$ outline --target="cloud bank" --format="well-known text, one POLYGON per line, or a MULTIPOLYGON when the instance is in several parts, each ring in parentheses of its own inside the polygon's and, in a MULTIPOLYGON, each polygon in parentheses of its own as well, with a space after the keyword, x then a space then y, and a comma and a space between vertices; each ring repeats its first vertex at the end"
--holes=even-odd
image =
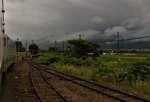
POLYGON ((83 34, 85 39, 89 37, 96 38, 104 35, 111 36, 119 32, 125 37, 143 36, 150 35, 150 9, 149 4, 150 6, 150 0, 5 0, 5 7, 6 11, 5 16, 6 28, 6 32, 11 38, 16 39, 18 38, 22 40, 37 40, 45 37, 51 40, 65 40, 69 39, 76 38, 78 34, 83 34))

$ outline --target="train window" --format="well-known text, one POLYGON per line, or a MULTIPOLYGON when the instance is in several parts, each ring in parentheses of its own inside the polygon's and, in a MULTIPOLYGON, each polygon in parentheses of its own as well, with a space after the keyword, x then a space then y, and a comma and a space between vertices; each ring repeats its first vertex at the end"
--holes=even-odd
POLYGON ((9 38, 7 36, 7 44, 9 42, 9 38))
POLYGON ((4 46, 6 46, 6 40, 7 40, 5 36, 4 38, 4 46))

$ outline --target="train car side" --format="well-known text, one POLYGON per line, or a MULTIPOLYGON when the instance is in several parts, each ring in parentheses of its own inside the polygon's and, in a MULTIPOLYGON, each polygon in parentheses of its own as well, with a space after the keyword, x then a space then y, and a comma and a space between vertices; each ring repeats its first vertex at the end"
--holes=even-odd
POLYGON ((4 39, 4 52, 3 65, 4 63, 3 72, 4 72, 8 69, 6 68, 10 68, 8 67, 13 64, 16 56, 16 47, 14 41, 13 43, 13 39, 12 41, 8 36, 5 36, 4 39))
POLYGON ((16 47, 14 42, 9 37, 5 35, 4 38, 2 35, 0 38, 1 38, 0 51, 0 84, 1 84, 3 73, 6 72, 9 67, 14 63, 16 56, 16 47))
POLYGON ((2 67, 3 57, 3 52, 2 41, 2 37, 0 33, 0 84, 1 86, 2 73, 2 68, 3 66, 2 67))
POLYGON ((2 7, 0 7, 1 12, 0 13, 0 85, 1 85, 3 73, 8 69, 10 65, 12 65, 15 59, 16 53, 15 49, 16 49, 15 43, 5 34, 5 29, 4 14, 5 13, 4 6, 4 1, 2 0, 2 2, 0 2, 0 5, 2 5, 2 7))

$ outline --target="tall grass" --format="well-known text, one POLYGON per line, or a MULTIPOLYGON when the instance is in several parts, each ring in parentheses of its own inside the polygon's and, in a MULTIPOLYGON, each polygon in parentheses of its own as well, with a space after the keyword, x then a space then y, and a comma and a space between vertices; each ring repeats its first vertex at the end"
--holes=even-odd
POLYGON ((55 69, 60 71, 63 72, 71 74, 81 78, 83 78, 87 80, 91 80, 92 77, 95 73, 96 69, 94 67, 93 69, 86 67, 87 68, 83 67, 80 67, 67 65, 63 65, 59 63, 54 63, 50 66, 54 66, 52 67, 55 68, 55 69))
POLYGON ((48 54, 44 54, 37 59, 38 62, 44 64, 51 66, 57 70, 74 75, 78 77, 93 81, 99 82, 109 86, 116 87, 123 90, 131 92, 139 93, 141 94, 150 95, 150 57, 146 55, 147 56, 141 55, 143 56, 131 56, 115 55, 111 56, 109 55, 101 56, 96 58, 88 57, 83 59, 69 56, 60 55, 48 54))

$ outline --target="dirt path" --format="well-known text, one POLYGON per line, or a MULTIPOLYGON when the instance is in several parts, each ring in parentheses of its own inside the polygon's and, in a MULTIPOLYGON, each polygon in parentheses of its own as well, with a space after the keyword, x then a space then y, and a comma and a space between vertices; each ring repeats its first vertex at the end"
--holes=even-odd
POLYGON ((28 79, 29 79, 28 73, 29 71, 29 64, 28 66, 27 62, 23 61, 18 61, 20 62, 16 62, 12 67, 11 66, 8 72, 6 78, 5 76, 3 87, 2 85, 1 93, 0 102, 32 102, 32 98, 28 95, 30 95, 29 93, 30 87, 30 83, 28 79))

